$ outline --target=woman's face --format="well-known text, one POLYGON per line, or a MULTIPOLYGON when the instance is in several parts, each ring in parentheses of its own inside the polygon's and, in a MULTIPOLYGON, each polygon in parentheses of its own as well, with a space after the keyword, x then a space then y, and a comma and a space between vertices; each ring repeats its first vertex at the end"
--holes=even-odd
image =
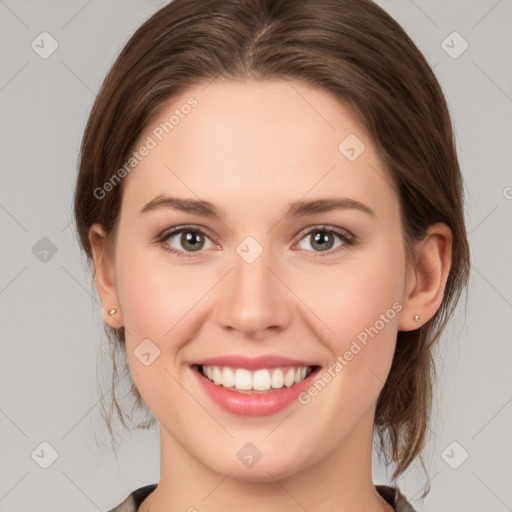
POLYGON ((166 105, 137 140, 137 165, 126 175, 113 269, 119 318, 126 329, 126 347, 132 376, 144 400, 160 423, 162 439, 211 469, 242 479, 263 481, 288 476, 319 461, 371 443, 375 404, 390 369, 407 285, 407 274, 398 196, 367 132, 349 110, 324 91, 286 80, 232 82, 217 80, 192 87, 166 105), (218 215, 207 215, 197 206, 185 212, 160 199, 171 198, 208 202, 218 215), (338 208, 298 207, 299 203, 340 200, 338 208), (316 371, 297 384, 287 386, 303 377, 311 368, 316 371), (200 363, 216 384, 200 374, 200 363), (233 378, 237 386, 251 390, 232 390, 233 378), (174 228, 186 228, 182 233, 170 234, 174 228))

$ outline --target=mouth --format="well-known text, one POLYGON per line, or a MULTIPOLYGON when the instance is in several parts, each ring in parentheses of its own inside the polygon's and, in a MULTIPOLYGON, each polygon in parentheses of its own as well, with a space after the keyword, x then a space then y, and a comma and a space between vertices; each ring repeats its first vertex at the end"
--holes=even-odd
POLYGON ((297 385, 318 371, 320 367, 315 365, 309 366, 285 366, 279 367, 254 369, 240 368, 230 366, 204 365, 195 364, 191 367, 203 377, 215 385, 235 393, 250 394, 265 394, 277 392, 286 388, 291 388, 297 385))

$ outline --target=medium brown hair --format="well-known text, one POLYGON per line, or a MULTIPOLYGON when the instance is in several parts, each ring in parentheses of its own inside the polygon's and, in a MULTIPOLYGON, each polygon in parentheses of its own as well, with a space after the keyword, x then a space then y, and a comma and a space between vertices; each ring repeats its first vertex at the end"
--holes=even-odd
MULTIPOLYGON (((426 60, 402 28, 381 8, 369 0, 174 0, 154 14, 132 36, 111 68, 95 101, 82 142, 80 167, 75 195, 75 212, 78 235, 90 262, 92 254, 87 232, 93 223, 101 223, 106 231, 109 252, 114 245, 122 195, 122 182, 100 201, 93 195, 127 159, 138 137, 163 104, 193 85, 222 76, 232 80, 279 78, 301 81, 329 92, 354 111, 370 134, 399 194, 405 248, 410 259, 413 243, 423 237, 430 224, 444 221, 452 230, 452 261, 441 307, 433 318, 414 331, 399 332, 391 370, 377 401, 375 425, 386 464, 396 463, 393 480, 404 472, 418 455, 425 470, 422 454, 426 441, 435 379, 434 348, 467 283, 469 271, 469 249, 464 219, 463 187, 449 114, 443 93, 426 60)), ((118 373, 114 355, 119 347, 124 354, 125 330, 105 327, 113 342, 114 378, 118 373)), ((131 392, 141 409, 145 406, 133 381, 131 392)), ((112 412, 114 406, 124 426, 123 414, 113 393, 112 412)), ((154 423, 154 417, 148 423, 136 425, 146 427, 154 423)))

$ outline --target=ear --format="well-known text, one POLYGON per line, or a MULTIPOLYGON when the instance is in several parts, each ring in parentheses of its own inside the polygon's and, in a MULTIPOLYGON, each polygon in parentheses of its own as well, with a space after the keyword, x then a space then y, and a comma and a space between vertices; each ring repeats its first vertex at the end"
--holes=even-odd
POLYGON ((425 237, 415 245, 415 262, 408 266, 405 293, 403 298, 398 329, 402 331, 410 331, 418 328, 432 318, 438 310, 443 300, 444 291, 451 266, 452 236, 451 230, 445 223, 437 223, 430 226, 425 237), (413 320, 416 315, 420 317, 419 321, 413 320))
POLYGON ((103 314, 105 323, 114 328, 119 328, 123 326, 123 322, 120 309, 115 282, 114 262, 107 257, 105 246, 106 237, 103 227, 97 223, 91 226, 88 235, 92 250, 93 256, 96 287, 101 301, 103 305, 103 314), (117 309, 116 313, 111 316, 108 312, 113 309, 117 309))

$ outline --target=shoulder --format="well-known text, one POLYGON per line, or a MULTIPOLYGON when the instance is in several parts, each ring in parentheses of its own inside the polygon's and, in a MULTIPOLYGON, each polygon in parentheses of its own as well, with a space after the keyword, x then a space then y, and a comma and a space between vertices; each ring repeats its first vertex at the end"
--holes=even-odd
POLYGON ((136 512, 139 506, 149 494, 155 490, 157 486, 156 483, 141 487, 129 494, 124 501, 107 512, 136 512))
POLYGON ((375 486, 380 495, 390 504, 394 507, 396 512, 417 512, 412 506, 406 498, 401 492, 399 488, 395 486, 381 485, 377 484, 375 486))

